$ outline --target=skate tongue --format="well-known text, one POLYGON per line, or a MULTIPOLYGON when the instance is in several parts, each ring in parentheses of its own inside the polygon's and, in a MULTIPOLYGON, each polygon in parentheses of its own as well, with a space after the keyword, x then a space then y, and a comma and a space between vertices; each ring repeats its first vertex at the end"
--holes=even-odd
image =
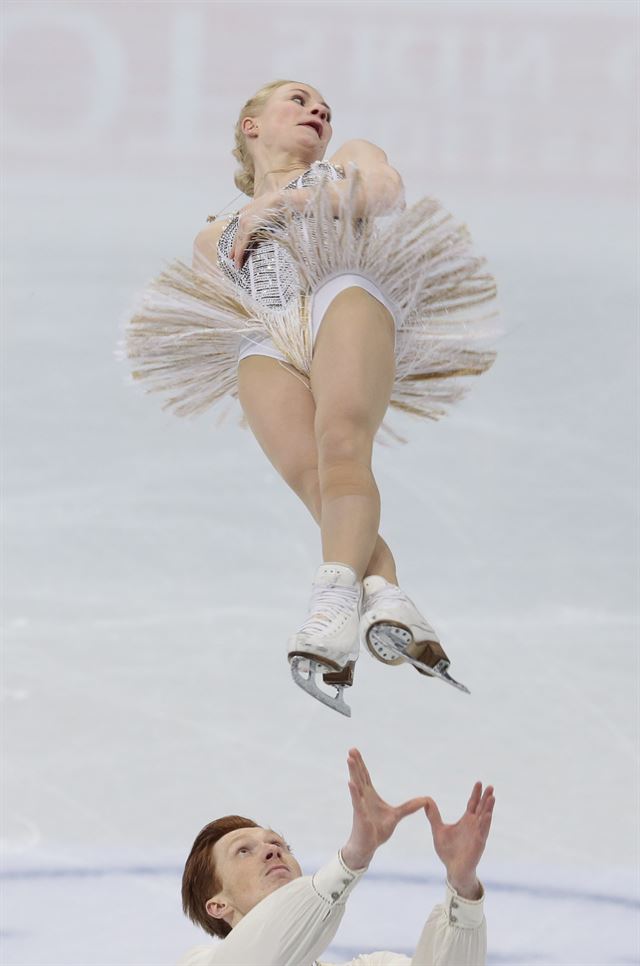
POLYGON ((356 575, 352 568, 346 565, 335 563, 327 563, 320 567, 315 577, 314 582, 316 586, 331 586, 354 587, 358 584, 356 575))
POLYGON ((373 574, 372 576, 366 577, 363 582, 364 592, 367 596, 372 594, 378 591, 384 587, 388 586, 388 581, 384 578, 373 574))

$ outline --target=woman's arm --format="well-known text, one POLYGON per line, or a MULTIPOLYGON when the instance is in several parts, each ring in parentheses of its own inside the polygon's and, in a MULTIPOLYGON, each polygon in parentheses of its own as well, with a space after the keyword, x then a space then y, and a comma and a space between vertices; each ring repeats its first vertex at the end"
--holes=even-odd
POLYGON ((217 248, 219 239, 227 224, 227 218, 213 222, 199 232, 194 241, 193 250, 192 266, 194 270, 203 272, 212 266, 217 268, 218 262, 218 255, 217 248))
MULTIPOLYGON (((348 141, 331 159, 331 163, 342 167, 345 172, 345 179, 341 181, 327 182, 323 187, 331 201, 334 216, 339 216, 344 209, 344 198, 353 195, 353 201, 349 213, 357 218, 373 215, 381 215, 398 208, 404 208, 404 186, 400 175, 388 162, 385 152, 369 142, 362 140, 348 141), (352 182, 357 176, 359 180, 357 189, 353 190, 352 182)), ((267 192, 249 203, 241 211, 231 255, 238 269, 242 266, 250 240, 256 230, 263 227, 272 218, 277 219, 280 210, 285 207, 302 212, 316 187, 294 189, 288 188, 267 192)))
MULTIPOLYGON (((361 185, 356 194, 353 214, 357 217, 364 217, 370 215, 382 215, 396 209, 405 208, 404 184, 398 171, 389 164, 386 153, 380 148, 368 141, 358 139, 347 142, 329 159, 331 164, 342 167, 345 173, 345 180, 327 183, 326 188, 333 200, 334 215, 339 215, 341 198, 351 190, 350 180, 354 177, 354 165, 361 179, 361 185)), ((287 189, 287 196, 298 210, 303 210, 313 188, 287 189)))

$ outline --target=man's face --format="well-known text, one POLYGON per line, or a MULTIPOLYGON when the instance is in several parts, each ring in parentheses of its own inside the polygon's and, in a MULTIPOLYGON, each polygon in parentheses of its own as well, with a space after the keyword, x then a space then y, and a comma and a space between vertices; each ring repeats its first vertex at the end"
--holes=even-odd
POLYGON ((270 829, 250 827, 229 832, 217 841, 213 847, 213 858, 218 880, 221 884, 220 891, 209 899, 206 906, 208 914, 225 921, 232 927, 259 902, 276 889, 302 875, 302 871, 283 838, 270 829))

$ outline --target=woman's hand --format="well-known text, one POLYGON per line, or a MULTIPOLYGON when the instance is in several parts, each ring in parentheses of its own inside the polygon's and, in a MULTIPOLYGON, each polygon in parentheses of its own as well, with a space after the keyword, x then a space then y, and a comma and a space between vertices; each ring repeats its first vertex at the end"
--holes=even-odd
POLYGON ((370 776, 358 749, 351 749, 348 754, 349 782, 349 789, 353 806, 353 821, 351 834, 347 843, 341 851, 343 860, 347 866, 354 871, 368 866, 377 848, 391 837, 398 823, 405 817, 425 807, 428 800, 424 797, 412 799, 399 806, 391 806, 381 799, 372 784, 370 776))
POLYGON ((495 800, 493 786, 487 786, 483 793, 481 783, 477 782, 474 786, 464 814, 457 823, 448 825, 443 822, 438 807, 432 798, 426 798, 425 812, 431 825, 435 850, 447 870, 447 878, 458 894, 467 899, 478 899, 481 895, 481 889, 476 876, 476 869, 484 850, 490 828, 495 800))
POLYGON ((268 223, 269 217, 274 215, 282 208, 283 200, 281 192, 268 192, 248 204, 240 210, 236 235, 230 254, 238 270, 242 268, 243 262, 252 237, 256 230, 268 223))

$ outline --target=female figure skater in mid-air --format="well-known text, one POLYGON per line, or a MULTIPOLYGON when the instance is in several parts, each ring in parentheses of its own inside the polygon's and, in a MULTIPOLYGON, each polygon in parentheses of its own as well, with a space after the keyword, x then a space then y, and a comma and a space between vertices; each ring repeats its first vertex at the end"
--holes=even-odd
POLYGON ((168 403, 180 414, 198 412, 225 396, 237 396, 249 426, 273 466, 304 503, 321 528, 323 563, 316 574, 307 618, 288 642, 288 656, 295 682, 324 703, 348 715, 342 689, 351 684, 361 640, 375 658, 391 666, 408 661, 421 672, 464 688, 448 675, 449 660, 433 628, 398 585, 393 554, 379 533, 380 497, 371 469, 372 445, 390 405, 434 419, 464 391, 460 378, 486 371, 494 353, 473 347, 496 291, 494 281, 471 251, 469 235, 431 198, 406 209, 402 179, 379 146, 353 139, 324 161, 331 134, 331 110, 313 86, 281 80, 264 87, 243 106, 236 128, 237 187, 253 200, 227 220, 213 220, 196 236, 192 269, 177 261, 148 288, 128 328, 127 347, 137 378, 148 378, 149 388, 171 393, 168 403))

